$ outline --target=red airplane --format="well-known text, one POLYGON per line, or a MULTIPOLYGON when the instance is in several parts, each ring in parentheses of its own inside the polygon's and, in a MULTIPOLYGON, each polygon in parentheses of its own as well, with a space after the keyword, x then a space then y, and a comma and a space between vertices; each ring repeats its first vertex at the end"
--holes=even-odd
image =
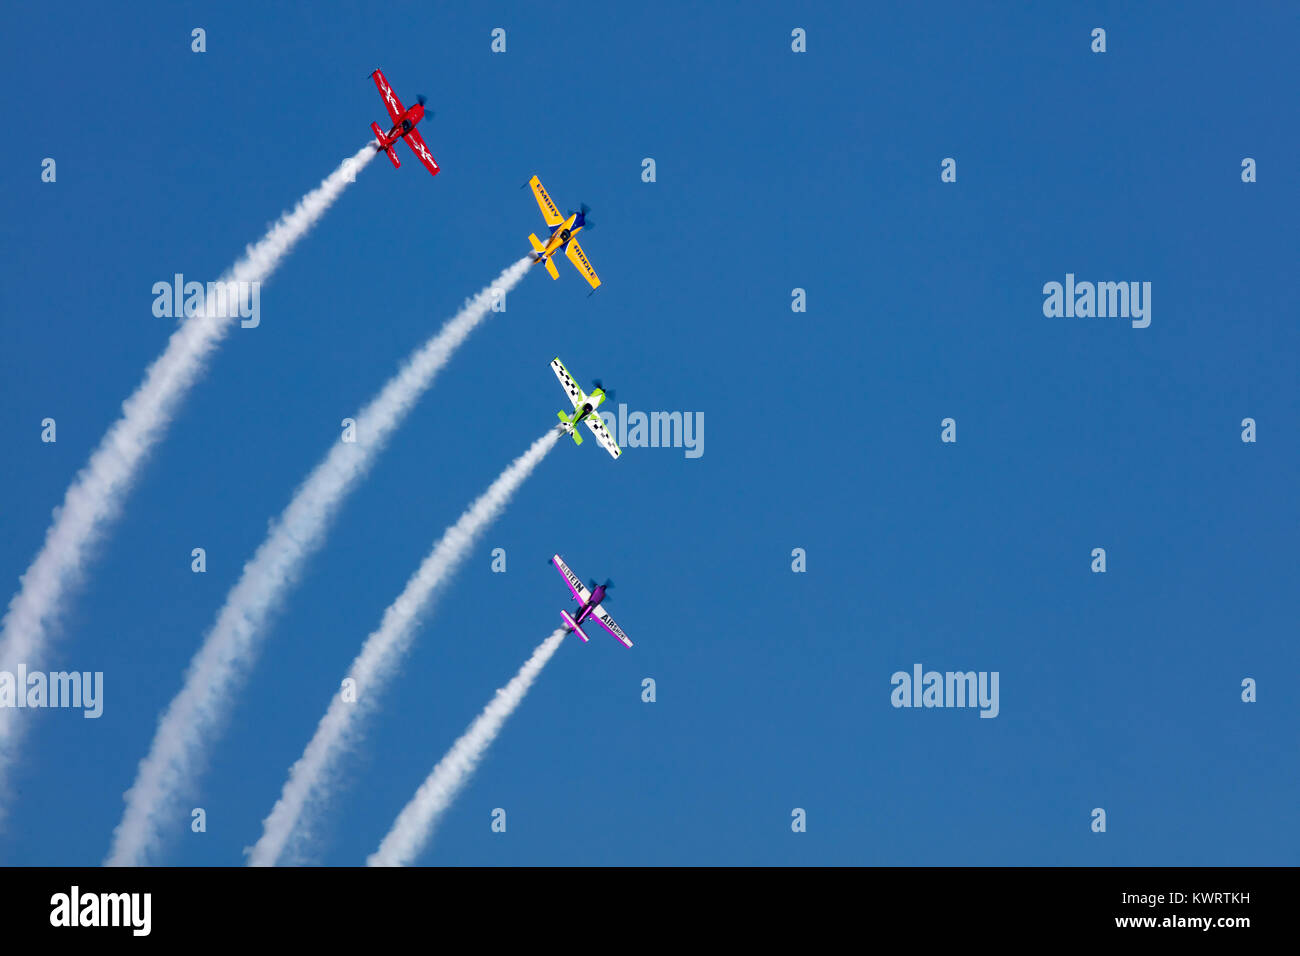
POLYGON ((425 115, 424 104, 427 98, 419 95, 417 104, 405 110, 382 73, 378 68, 371 74, 394 124, 387 134, 383 133, 377 123, 372 123, 371 128, 377 138, 377 149, 386 152, 395 168, 400 168, 400 163, 391 145, 400 139, 405 139, 417 156, 434 176, 438 174, 440 168, 415 126, 425 115))

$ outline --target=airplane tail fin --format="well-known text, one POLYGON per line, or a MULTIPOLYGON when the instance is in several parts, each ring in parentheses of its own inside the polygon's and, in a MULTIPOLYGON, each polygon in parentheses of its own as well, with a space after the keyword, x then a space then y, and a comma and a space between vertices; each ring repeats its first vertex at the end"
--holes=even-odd
POLYGON ((590 640, 570 615, 562 609, 561 614, 562 618, 571 631, 577 635, 584 643, 590 640))
POLYGON ((535 234, 530 234, 528 238, 535 252, 541 252, 544 248, 544 246, 535 234))
POLYGON ((372 122, 371 128, 376 137, 376 146, 385 152, 395 168, 400 168, 400 162, 390 144, 386 144, 383 132, 380 129, 377 124, 372 122))
POLYGON ((558 280, 559 276, 558 270, 551 258, 547 258, 544 263, 546 269, 553 280, 558 280))
POLYGON ((562 411, 557 412, 558 417, 567 427, 567 432, 573 439, 576 445, 581 445, 583 440, 581 435, 577 430, 572 416, 568 415, 562 411))

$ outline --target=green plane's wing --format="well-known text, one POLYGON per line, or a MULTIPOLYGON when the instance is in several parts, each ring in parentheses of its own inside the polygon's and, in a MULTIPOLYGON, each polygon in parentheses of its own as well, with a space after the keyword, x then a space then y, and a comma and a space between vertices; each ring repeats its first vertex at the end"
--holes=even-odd
POLYGON ((582 404, 586 397, 574 378, 568 371, 557 356, 550 363, 552 368, 575 408, 582 404))
POLYGON ((616 459, 620 456, 622 451, 598 413, 593 411, 584 421, 603 447, 616 459))

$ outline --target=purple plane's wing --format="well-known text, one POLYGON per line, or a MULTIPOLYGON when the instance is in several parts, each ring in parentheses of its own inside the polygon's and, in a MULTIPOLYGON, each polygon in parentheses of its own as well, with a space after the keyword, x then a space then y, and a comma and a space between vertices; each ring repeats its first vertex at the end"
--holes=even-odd
POLYGON ((601 626, 628 648, 632 647, 633 643, 622 629, 602 606, 594 609, 592 614, 601 626))
POLYGON ((590 600, 591 592, 583 585, 581 580, 576 576, 557 553, 552 557, 552 563, 565 579, 574 597, 580 604, 584 605, 590 600))

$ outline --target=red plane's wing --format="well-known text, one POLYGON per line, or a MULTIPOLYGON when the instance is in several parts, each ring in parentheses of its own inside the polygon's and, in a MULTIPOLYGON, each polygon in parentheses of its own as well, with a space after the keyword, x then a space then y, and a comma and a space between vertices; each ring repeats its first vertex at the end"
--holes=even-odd
POLYGON ((404 108, 381 71, 377 69, 372 75, 378 90, 392 120, 395 124, 405 112, 404 108))
POLYGON ((428 149, 426 144, 416 129, 412 129, 404 138, 418 158, 424 163, 432 175, 437 175, 440 168, 428 149))

